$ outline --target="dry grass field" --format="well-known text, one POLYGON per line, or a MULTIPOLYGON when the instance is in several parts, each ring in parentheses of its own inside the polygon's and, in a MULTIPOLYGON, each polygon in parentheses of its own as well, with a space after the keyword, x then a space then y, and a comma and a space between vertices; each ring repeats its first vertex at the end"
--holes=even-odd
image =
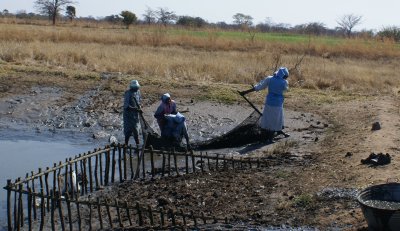
POLYGON ((150 79, 154 81, 167 80, 191 83, 205 83, 250 84, 273 72, 276 66, 284 65, 292 69, 298 64, 297 69, 293 70, 290 82, 292 87, 321 90, 335 90, 355 92, 393 92, 400 82, 399 74, 397 70, 400 56, 400 48, 398 44, 379 41, 367 41, 359 39, 333 39, 306 36, 300 41, 270 41, 262 34, 256 36, 256 40, 252 43, 244 32, 220 33, 214 30, 204 31, 195 33, 181 29, 137 26, 128 30, 109 27, 101 27, 63 26, 57 27, 37 25, 2 24, 0 28, 0 59, 2 64, 18 66, 43 71, 50 69, 66 72, 71 71, 81 73, 119 72, 139 78, 150 79))

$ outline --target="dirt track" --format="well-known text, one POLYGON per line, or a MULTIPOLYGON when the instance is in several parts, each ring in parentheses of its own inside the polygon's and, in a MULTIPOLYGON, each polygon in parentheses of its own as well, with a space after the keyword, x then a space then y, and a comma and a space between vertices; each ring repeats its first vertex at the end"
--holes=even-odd
MULTIPOLYGON (((397 177, 400 129, 399 100, 391 97, 378 97, 372 101, 357 100, 326 105, 317 109, 307 105, 299 99, 292 98, 287 101, 286 118, 287 131, 293 136, 287 139, 279 139, 272 145, 252 144, 234 149, 219 151, 238 155, 261 156, 273 155, 276 159, 289 160, 260 172, 248 171, 214 173, 204 176, 197 175, 157 181, 153 184, 145 183, 125 183, 112 192, 131 200, 142 200, 157 207, 157 198, 168 198, 170 207, 184 209, 193 208, 216 215, 221 214, 238 216, 253 224, 260 224, 265 226, 314 227, 323 230, 356 230, 365 228, 366 224, 354 197, 358 189, 365 187, 370 184, 383 183, 389 178, 397 177), (373 168, 360 164, 360 160, 368 156, 372 152, 386 152, 393 156, 391 165, 373 168), (371 132, 371 124, 376 121, 381 122, 382 130, 371 132), (191 195, 183 201, 179 195, 191 195), (186 182, 200 182, 192 184, 188 187, 186 182), (136 195, 147 195, 144 199, 136 195), (285 153, 277 152, 284 149, 285 153)), ((122 139, 121 108, 122 98, 103 91, 94 90, 79 94, 69 92, 60 88, 46 87, 31 87, 23 92, 11 90, 0 99, 0 137, 4 140, 7 136, 16 139, 23 134, 44 138, 58 136, 63 139, 83 139, 105 145, 110 134, 122 139)), ((252 111, 245 102, 235 105, 226 105, 209 102, 193 102, 188 98, 176 99, 181 110, 190 110, 187 114, 190 137, 194 140, 207 139, 227 131, 239 123, 252 111)), ((152 126, 156 127, 151 115, 158 103, 156 95, 148 95, 148 99, 145 103, 145 113, 152 126)))

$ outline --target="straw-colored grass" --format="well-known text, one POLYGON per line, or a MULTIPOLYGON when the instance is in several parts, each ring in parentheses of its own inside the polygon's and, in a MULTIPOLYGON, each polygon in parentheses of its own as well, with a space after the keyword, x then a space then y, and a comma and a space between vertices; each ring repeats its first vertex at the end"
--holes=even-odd
POLYGON ((373 41, 320 38, 296 39, 294 43, 289 39, 280 41, 275 37, 273 41, 268 39, 268 34, 260 34, 255 42, 251 42, 243 32, 241 36, 228 35, 235 32, 224 33, 209 29, 201 32, 157 27, 136 26, 129 30, 112 28, 57 27, 36 25, 2 24, 0 28, 0 62, 30 66, 44 67, 87 72, 116 72, 148 78, 205 83, 222 83, 245 84, 255 83, 264 75, 272 73, 275 65, 285 65, 292 69, 304 54, 306 55, 298 68, 299 72, 293 72, 289 80, 291 87, 311 89, 324 89, 346 91, 392 91, 400 86, 400 75, 397 70, 400 56, 400 49, 397 44, 373 41))

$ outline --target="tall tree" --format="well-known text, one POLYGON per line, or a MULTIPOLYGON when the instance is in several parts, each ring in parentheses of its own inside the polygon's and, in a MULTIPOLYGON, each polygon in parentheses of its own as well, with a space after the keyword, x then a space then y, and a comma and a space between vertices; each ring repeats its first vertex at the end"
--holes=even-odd
POLYGON ((233 15, 234 23, 235 24, 239 26, 243 31, 247 31, 249 33, 251 42, 254 42, 255 37, 257 30, 257 28, 253 28, 252 26, 253 22, 252 23, 253 18, 249 15, 247 15, 240 13, 236 13, 238 14, 233 15))
POLYGON ((147 24, 151 24, 156 22, 156 12, 149 7, 147 7, 147 8, 144 14, 143 13, 144 20, 147 24))
POLYGON ((201 27, 205 25, 206 23, 206 21, 200 17, 183 16, 179 16, 178 20, 176 22, 177 25, 187 26, 194 27, 201 27))
POLYGON ((10 12, 6 9, 5 8, 2 12, 2 15, 7 16, 9 13, 10 12))
POLYGON ((346 36, 349 37, 351 36, 352 30, 354 27, 361 23, 362 17, 362 16, 351 14, 346 14, 348 15, 344 15, 336 22, 338 23, 340 28, 344 31, 346 36))
POLYGON ((176 20, 177 20, 177 18, 176 14, 172 11, 170 11, 166 8, 159 8, 156 12, 158 20, 158 22, 159 22, 166 26, 166 25, 171 23, 176 20))
POLYGON ((71 22, 76 16, 76 8, 73 6, 67 6, 66 9, 66 14, 67 16, 70 20, 71 22))
POLYGON ((134 23, 136 23, 137 19, 136 15, 133 13, 129 11, 122 11, 120 15, 121 15, 123 19, 122 20, 122 21, 125 25, 128 30, 129 28, 129 26, 134 23))
POLYGON ((75 2, 71 0, 36 0, 34 4, 39 13, 43 14, 48 15, 51 20, 52 18, 53 26, 54 24, 55 26, 57 17, 62 9, 68 5, 72 5, 76 3, 75 2))
POLYGON ((250 27, 253 23, 252 21, 253 19, 250 15, 246 15, 242 13, 238 13, 234 15, 233 14, 234 23, 244 28, 250 27))

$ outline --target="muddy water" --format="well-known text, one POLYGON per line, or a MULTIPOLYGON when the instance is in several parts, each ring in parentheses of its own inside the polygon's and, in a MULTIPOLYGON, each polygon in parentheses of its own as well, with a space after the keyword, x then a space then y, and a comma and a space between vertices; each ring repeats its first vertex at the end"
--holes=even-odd
MULTIPOLYGON (((3 188, 6 184, 7 179, 14 180, 19 177, 25 177, 25 175, 31 171, 37 172, 39 167, 43 169, 53 166, 53 163, 58 163, 59 161, 63 161, 68 157, 73 157, 78 154, 93 150, 93 144, 87 143, 77 143, 79 142, 72 143, 68 141, 58 140, 39 141, 39 140, 20 140, 0 140, 0 186, 3 188)), ((6 191, 2 188, 0 191, 0 230, 3 230, 6 224, 6 191)))

